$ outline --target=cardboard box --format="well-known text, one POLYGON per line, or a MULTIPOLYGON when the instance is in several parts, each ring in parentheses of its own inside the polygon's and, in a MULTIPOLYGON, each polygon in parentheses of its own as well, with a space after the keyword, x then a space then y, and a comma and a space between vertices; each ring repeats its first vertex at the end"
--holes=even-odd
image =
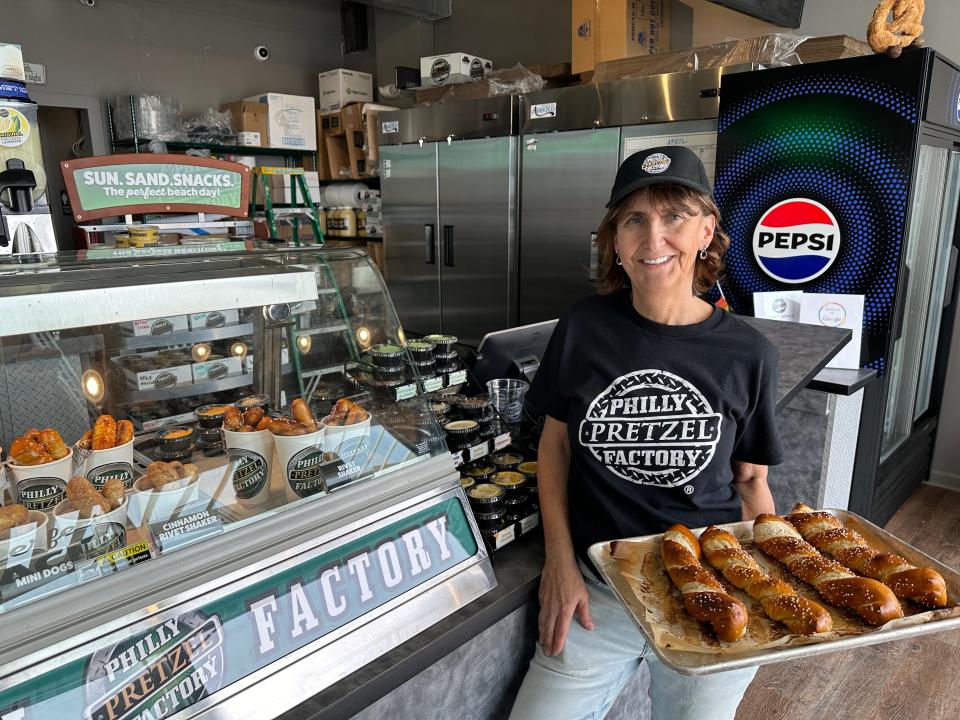
POLYGON ((482 80, 488 72, 492 70, 492 62, 486 59, 460 52, 441 55, 420 57, 421 87, 430 87, 482 80))
POLYGON ((367 163, 368 169, 371 164, 375 164, 379 158, 379 150, 378 119, 381 113, 390 112, 398 109, 391 106, 367 103, 362 106, 361 112, 364 129, 367 163))
POLYGON ((244 99, 255 102, 266 103, 268 112, 266 137, 267 141, 266 147, 312 151, 316 151, 316 112, 314 99, 310 97, 273 93, 264 93, 244 99))
POLYGON ((260 132, 256 131, 241 131, 237 133, 237 144, 243 146, 261 147, 262 139, 260 132))
POLYGON ((300 161, 301 166, 306 170, 312 170, 316 172, 318 180, 326 180, 331 178, 326 149, 326 144, 324 138, 327 132, 323 127, 323 116, 318 109, 316 116, 317 138, 317 151, 315 157, 303 156, 300 161))
POLYGON ((239 324, 239 310, 235 309, 228 310, 196 313, 189 315, 189 324, 191 330, 200 330, 216 328, 239 324))
POLYGON ((161 336, 189 329, 188 319, 186 315, 179 315, 117 323, 122 332, 135 336, 161 336))
MULTIPOLYGON (((273 175, 268 178, 272 202, 278 203, 292 203, 292 185, 294 180, 292 175, 273 175)), ((321 203, 320 193, 319 173, 315 171, 305 170, 304 175, 312 203, 321 203)), ((298 202, 303 203, 303 198, 299 185, 297 191, 298 202)))
POLYGON ((322 113, 330 113, 337 112, 350 103, 357 103, 368 102, 374 99, 373 93, 372 74, 339 68, 319 74, 319 108, 322 113))
POLYGON ((352 104, 345 107, 341 112, 341 123, 343 127, 351 172, 351 176, 356 179, 366 176, 365 131, 366 127, 363 120, 361 104, 352 104))
POLYGON ((345 167, 349 174, 350 168, 350 161, 346 138, 342 135, 338 136, 324 136, 329 169, 331 178, 339 179, 347 176, 342 172, 345 167))
POLYGON ((216 359, 200 363, 195 363, 191 366, 193 382, 196 383, 210 382, 225 379, 229 377, 238 375, 242 373, 242 363, 239 357, 231 356, 216 359))
POLYGON ((233 129, 239 133, 257 133, 260 139, 258 145, 262 147, 266 144, 268 129, 268 105, 259 102, 239 101, 222 105, 219 110, 231 112, 233 129))
MULTIPOLYGON (((114 361, 121 370, 128 384, 132 389, 141 390, 165 389, 173 387, 192 384, 193 376, 190 363, 136 372, 132 371, 123 364, 123 357, 118 357, 114 361)), ((152 357, 158 355, 160 351, 138 353, 144 357, 152 357)))
POLYGON ((600 62, 622 58, 653 54, 669 49, 669 0, 572 0, 572 13, 571 70, 575 75, 591 70, 600 62))
POLYGON ((327 114, 322 114, 322 127, 324 135, 335 136, 343 134, 343 129, 341 125, 340 114, 338 111, 337 113, 327 114))

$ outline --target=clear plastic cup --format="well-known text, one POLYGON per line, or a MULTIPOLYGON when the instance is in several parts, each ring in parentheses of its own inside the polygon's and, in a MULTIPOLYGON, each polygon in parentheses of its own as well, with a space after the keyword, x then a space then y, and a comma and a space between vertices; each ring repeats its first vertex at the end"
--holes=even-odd
POLYGON ((487 386, 488 395, 492 405, 497 411, 505 424, 514 429, 519 427, 522 419, 525 395, 529 387, 528 383, 521 380, 500 378, 488 381, 487 386))

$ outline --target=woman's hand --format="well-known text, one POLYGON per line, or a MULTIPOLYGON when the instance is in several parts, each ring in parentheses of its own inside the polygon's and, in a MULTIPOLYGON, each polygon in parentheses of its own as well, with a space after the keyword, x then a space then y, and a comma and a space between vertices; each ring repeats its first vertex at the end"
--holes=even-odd
POLYGON ((538 621, 539 633, 539 640, 544 652, 548 656, 559 654, 563 649, 572 618, 575 614, 578 621, 585 629, 594 630, 594 625, 589 607, 588 592, 583 578, 575 562, 564 562, 552 561, 548 559, 543 569, 539 591, 540 609, 538 621))

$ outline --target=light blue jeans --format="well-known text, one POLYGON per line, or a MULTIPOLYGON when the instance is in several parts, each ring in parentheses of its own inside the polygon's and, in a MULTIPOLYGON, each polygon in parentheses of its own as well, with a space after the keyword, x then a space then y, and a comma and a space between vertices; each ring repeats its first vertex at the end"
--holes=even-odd
POLYGON ((605 586, 588 576, 586 581, 595 629, 591 631, 582 627, 576 618, 572 619, 563 652, 547 658, 538 643, 510 716, 510 720, 599 720, 603 718, 625 683, 638 668, 641 661, 646 660, 651 676, 649 690, 652 720, 733 720, 738 706, 757 669, 753 668, 696 677, 683 675, 663 665, 656 657, 613 593, 605 586))

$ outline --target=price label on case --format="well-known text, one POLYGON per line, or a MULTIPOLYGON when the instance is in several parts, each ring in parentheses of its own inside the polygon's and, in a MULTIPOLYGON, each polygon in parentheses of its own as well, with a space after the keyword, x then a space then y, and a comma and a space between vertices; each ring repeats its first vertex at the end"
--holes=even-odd
POLYGON ((432 377, 424 380, 423 385, 425 392, 434 392, 440 390, 443 386, 443 382, 442 378, 438 377, 432 377))
POLYGON ((511 525, 496 533, 495 538, 495 549, 502 547, 515 539, 516 536, 515 531, 515 525, 511 525))
POLYGON ((511 437, 510 433, 504 433, 494 438, 494 449, 499 450, 508 447, 511 443, 511 437))
POLYGON ((521 534, 525 534, 539 525, 539 513, 536 512, 520 520, 521 534))
POLYGON ((469 456, 471 461, 479 459, 489 454, 489 448, 487 443, 483 443, 483 444, 471 447, 469 450, 469 456))
POLYGON ((466 370, 461 370, 456 372, 448 374, 448 386, 451 386, 464 383, 466 382, 466 370))
POLYGON ((417 393, 417 389, 415 384, 409 384, 396 388, 396 399, 399 401, 415 397, 417 393))

